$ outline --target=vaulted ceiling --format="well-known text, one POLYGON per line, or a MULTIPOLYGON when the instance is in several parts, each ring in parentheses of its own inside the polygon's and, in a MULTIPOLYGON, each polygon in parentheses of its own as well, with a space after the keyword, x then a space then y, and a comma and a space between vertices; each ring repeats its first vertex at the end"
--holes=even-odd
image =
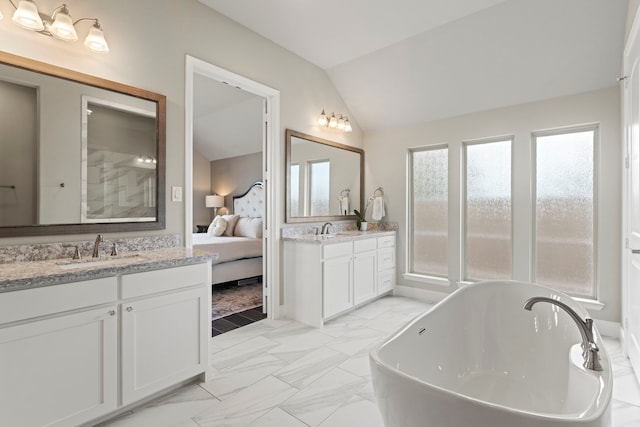
POLYGON ((349 109, 349 114, 364 131, 405 125, 614 86, 620 73, 628 0, 386 0, 327 0, 320 2, 309 0, 199 0, 210 7, 322 68, 326 71, 349 109))

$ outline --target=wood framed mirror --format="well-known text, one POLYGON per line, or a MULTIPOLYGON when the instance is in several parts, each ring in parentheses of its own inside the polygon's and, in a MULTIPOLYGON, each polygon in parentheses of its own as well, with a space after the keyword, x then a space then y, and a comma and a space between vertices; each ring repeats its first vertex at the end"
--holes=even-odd
POLYGON ((0 237, 141 231, 165 229, 165 193, 166 97, 160 94, 0 51, 0 237))
POLYGON ((364 150, 299 132, 287 129, 285 134, 286 146, 286 195, 285 210, 287 223, 355 219, 354 209, 362 210, 364 199, 364 150))

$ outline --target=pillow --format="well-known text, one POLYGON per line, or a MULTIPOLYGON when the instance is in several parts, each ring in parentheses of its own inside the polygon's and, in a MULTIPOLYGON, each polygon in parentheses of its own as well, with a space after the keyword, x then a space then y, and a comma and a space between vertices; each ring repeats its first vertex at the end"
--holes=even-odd
POLYGON ((262 218, 252 217, 240 217, 237 222, 234 232, 234 236, 242 237, 259 238, 263 238, 263 222, 262 218))
POLYGON ((214 219, 208 228, 207 233, 211 236, 222 236, 227 227, 227 221, 222 217, 218 215, 214 219))
POLYGON ((222 218, 224 218, 227 223, 227 226, 223 234, 225 236, 233 236, 235 226, 240 216, 238 215, 223 215, 222 218))

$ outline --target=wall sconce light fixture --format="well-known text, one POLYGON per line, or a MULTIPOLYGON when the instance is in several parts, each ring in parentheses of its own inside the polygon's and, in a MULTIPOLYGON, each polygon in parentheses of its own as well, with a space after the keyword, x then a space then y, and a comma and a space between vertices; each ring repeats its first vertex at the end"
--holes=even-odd
POLYGON ((352 128, 349 119, 341 114, 338 114, 338 118, 333 112, 329 115, 325 114, 324 108, 318 118, 318 124, 334 129, 338 129, 347 132, 351 132, 352 128))
POLYGON ((11 20, 19 27, 45 35, 52 36, 60 40, 73 42, 79 39, 75 27, 78 23, 86 21, 93 22, 92 26, 89 30, 88 34, 84 41, 84 46, 91 51, 101 53, 106 53, 110 51, 100 24, 97 18, 83 18, 73 21, 66 4, 62 4, 54 9, 53 13, 49 16, 39 11, 36 4, 31 0, 19 0, 17 7, 12 0, 9 0, 15 10, 11 20))

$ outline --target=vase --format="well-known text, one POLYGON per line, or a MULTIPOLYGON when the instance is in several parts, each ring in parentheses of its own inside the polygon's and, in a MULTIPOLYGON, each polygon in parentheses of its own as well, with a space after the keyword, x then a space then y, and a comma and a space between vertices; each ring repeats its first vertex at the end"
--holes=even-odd
POLYGON ((368 225, 369 224, 365 221, 364 221, 360 223, 360 229, 358 230, 363 231, 367 231, 368 225))

